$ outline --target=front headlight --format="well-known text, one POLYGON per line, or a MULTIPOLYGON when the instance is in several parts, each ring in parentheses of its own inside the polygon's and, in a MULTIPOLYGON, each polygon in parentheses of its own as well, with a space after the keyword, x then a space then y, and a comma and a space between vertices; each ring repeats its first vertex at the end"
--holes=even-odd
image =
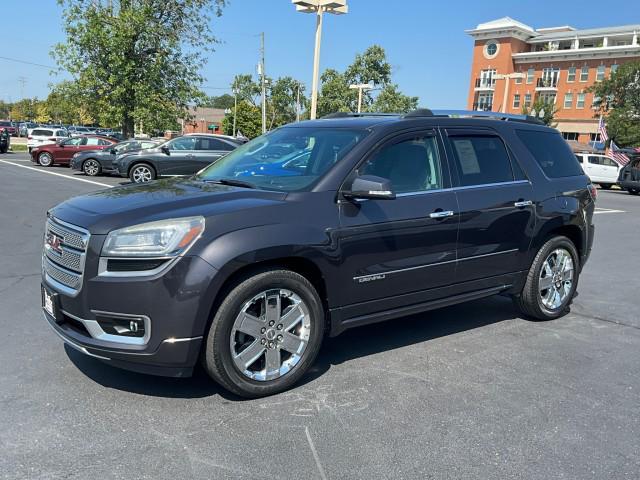
POLYGON ((73 159, 77 158, 80 154, 82 152, 77 152, 72 156, 72 160, 73 159))
POLYGON ((110 232, 102 248, 102 256, 113 257, 158 257, 177 256, 186 251, 200 236, 204 230, 206 220, 201 216, 196 216, 151 222, 124 228, 110 232))

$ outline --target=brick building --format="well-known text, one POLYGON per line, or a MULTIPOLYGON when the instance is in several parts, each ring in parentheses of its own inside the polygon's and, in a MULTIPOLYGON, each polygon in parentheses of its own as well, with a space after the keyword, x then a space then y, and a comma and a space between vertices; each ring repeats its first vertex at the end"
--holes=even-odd
POLYGON ((189 110, 190 119, 179 120, 182 126, 182 133, 222 133, 221 125, 225 115, 225 109, 198 107, 189 110))
POLYGON ((623 63, 640 59, 640 25, 635 25, 579 30, 569 26, 536 29, 508 17, 480 24, 474 29, 465 31, 475 39, 468 102, 468 109, 500 111, 510 113, 521 113, 523 106, 530 106, 538 97, 558 110, 555 116, 557 127, 567 140, 577 140, 583 143, 598 139, 597 130, 598 121, 593 111, 593 94, 587 92, 587 88, 606 77, 623 63))

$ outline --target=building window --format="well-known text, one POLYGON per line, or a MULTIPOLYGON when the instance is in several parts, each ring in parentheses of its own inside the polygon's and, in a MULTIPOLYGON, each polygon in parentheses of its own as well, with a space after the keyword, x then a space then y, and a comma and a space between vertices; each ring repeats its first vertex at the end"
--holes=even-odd
POLYGON ((584 108, 586 95, 585 93, 578 93, 577 96, 576 108, 580 109, 584 108))
POLYGON ((616 73, 617 69, 618 71, 619 65, 617 64, 612 64, 610 70, 610 76, 611 76, 616 73))
POLYGON ((532 84, 534 79, 535 71, 533 68, 529 68, 527 71, 527 76, 526 83, 528 84, 532 84))
POLYGON ((544 92, 543 92, 539 94, 539 99, 546 105, 551 105, 555 104, 556 100, 556 93, 544 92))
POLYGON ((582 67, 580 71, 580 82, 587 82, 588 80, 589 73, 589 69, 586 65, 582 67))
POLYGON ((564 108, 567 109, 571 109, 573 105, 573 94, 571 93, 566 93, 564 99, 564 108))
POLYGON ((567 77, 567 82, 574 82, 576 78, 576 67, 572 66, 573 67, 569 67, 567 77))
POLYGON ((566 140, 570 140, 577 141, 579 137, 579 133, 577 132, 562 132, 562 137, 566 140))
POLYGON ((600 134, 598 133, 590 133, 590 141, 593 142, 600 142, 600 134))
POLYGON ((485 43, 484 50, 484 56, 487 58, 495 58, 497 55, 499 51, 499 43, 495 40, 491 39, 493 40, 489 40, 485 43))
POLYGON ((493 102, 493 92, 479 92, 476 98, 476 101, 473 106, 473 109, 479 111, 491 111, 493 102))
POLYGON ((526 93, 524 97, 524 106, 528 108, 529 107, 530 107, 532 102, 532 98, 530 93, 526 93))
POLYGON ((604 65, 600 65, 597 67, 596 80, 596 81, 600 81, 604 80, 605 76, 605 67, 604 65))
POLYGON ((514 95, 513 104, 513 108, 519 108, 520 106, 520 94, 516 94, 514 95))
MULTIPOLYGON (((522 77, 517 77, 514 79, 514 83, 517 84, 522 84, 522 77)), ((521 70, 516 73, 522 74, 521 70)))

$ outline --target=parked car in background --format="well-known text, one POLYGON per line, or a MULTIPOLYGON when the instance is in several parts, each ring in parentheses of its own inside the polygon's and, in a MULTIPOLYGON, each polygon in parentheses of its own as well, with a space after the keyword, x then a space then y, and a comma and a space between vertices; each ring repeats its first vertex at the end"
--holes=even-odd
POLYGON ((107 148, 117 143, 115 140, 107 137, 88 135, 89 136, 75 137, 68 138, 58 143, 46 145, 36 148, 31 151, 31 161, 42 166, 50 166, 54 164, 67 165, 69 164, 73 155, 79 151, 88 150, 98 150, 107 148))
POLYGON ((95 129, 89 127, 77 126, 71 126, 73 127, 69 127, 69 133, 71 137, 83 135, 85 135, 96 134, 95 129))
POLYGON ((11 137, 7 129, 3 127, 0 127, 0 153, 2 154, 6 153, 9 149, 10 147, 11 137))
POLYGON ((73 170, 83 171, 87 176, 95 176, 101 174, 107 174, 114 171, 113 162, 117 155, 156 147, 163 142, 150 140, 131 139, 113 145, 108 148, 99 150, 79 151, 72 156, 70 165, 73 170))
POLYGON ((62 129, 57 129, 46 127, 37 127, 30 131, 27 137, 27 143, 28 151, 31 153, 33 149, 46 145, 55 144, 69 137, 66 130, 62 129))
POLYGON ((2 120, 1 122, 0 120, 0 128, 2 128, 6 130, 11 136, 17 136, 18 132, 18 129, 14 122, 6 120, 2 120))
POLYGON ((191 134, 172 139, 154 148, 117 156, 114 166, 122 177, 129 177, 133 183, 147 182, 163 176, 177 176, 192 175, 228 153, 238 147, 241 143, 231 137, 209 134, 191 134))
POLYGON ((39 126, 38 125, 38 124, 34 122, 23 122, 19 124, 18 129, 18 135, 21 137, 27 137, 29 133, 29 130, 31 130, 39 126))
POLYGON ((602 154, 584 153, 576 153, 576 158, 581 165, 584 172, 588 175, 592 182, 599 184, 601 188, 608 189, 617 184, 619 175, 620 165, 610 158, 602 154))
POLYGON ((626 154, 630 159, 629 163, 620 169, 618 183, 621 188, 633 195, 640 195, 640 153, 634 152, 627 152, 626 154))

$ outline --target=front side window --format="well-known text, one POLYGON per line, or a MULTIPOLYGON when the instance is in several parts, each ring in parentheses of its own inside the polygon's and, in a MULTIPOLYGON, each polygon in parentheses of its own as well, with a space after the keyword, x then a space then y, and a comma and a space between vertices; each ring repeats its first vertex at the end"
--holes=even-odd
POLYGON ((357 170, 360 175, 373 175, 391 180, 395 193, 409 193, 435 190, 443 188, 441 169, 436 140, 434 136, 422 136, 384 147, 357 170))
POLYGON ((582 170, 576 158, 568 144, 559 133, 531 130, 519 130, 515 131, 522 142, 548 177, 555 178, 582 175, 582 170))
POLYGON ((168 142, 167 147, 171 150, 179 151, 190 150, 195 150, 195 147, 197 139, 196 137, 188 137, 184 136, 186 137, 181 137, 174 140, 168 142))
POLYGON ((82 143, 84 139, 83 137, 75 137, 64 141, 63 144, 66 146, 78 146, 84 144, 82 143))
POLYGON ((299 127, 291 126, 277 129, 240 146, 202 171, 197 177, 202 180, 215 182, 224 179, 236 178, 259 188, 282 191, 303 191, 308 189, 368 134, 367 130, 339 128, 299 127))
POLYGON ((87 136, 85 145, 91 146, 95 146, 102 145, 101 143, 101 139, 94 137, 88 137, 87 136))
POLYGON ((509 156, 503 142, 499 137, 492 135, 479 135, 467 136, 461 135, 450 138, 459 176, 460 186, 471 186, 514 181, 514 177, 509 156))

